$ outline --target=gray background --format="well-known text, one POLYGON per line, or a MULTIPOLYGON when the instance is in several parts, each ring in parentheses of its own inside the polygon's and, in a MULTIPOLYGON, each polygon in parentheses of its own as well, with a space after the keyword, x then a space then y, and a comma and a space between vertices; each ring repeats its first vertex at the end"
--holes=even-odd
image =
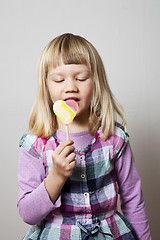
POLYGON ((130 139, 138 170, 142 179, 142 186, 153 240, 158 240, 160 235, 160 223, 159 219, 160 209, 159 205, 160 201, 160 183, 159 179, 160 171, 160 127, 159 123, 160 119, 160 99, 159 95, 160 87, 160 49, 159 45, 160 41, 160 0, 83 0, 79 1, 73 0, 62 1, 22 0, 11 1, 7 0, 1 1, 0 6, 0 114, 1 133, 0 144, 1 167, 0 182, 0 203, 1 223, 0 238, 6 240, 20 240, 27 230, 29 226, 24 223, 19 216, 16 206, 17 198, 17 168, 19 152, 18 144, 21 136, 25 131, 27 127, 28 116, 35 96, 35 88, 36 70, 38 59, 42 50, 49 41, 56 36, 65 32, 70 32, 81 35, 88 39, 96 47, 103 59, 111 88, 114 93, 124 107, 126 112, 128 124, 128 131, 131 137, 130 139))

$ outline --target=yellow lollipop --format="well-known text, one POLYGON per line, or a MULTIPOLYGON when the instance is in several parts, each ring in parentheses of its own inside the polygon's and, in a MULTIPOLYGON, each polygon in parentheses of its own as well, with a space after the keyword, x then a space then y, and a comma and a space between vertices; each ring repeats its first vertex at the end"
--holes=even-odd
POLYGON ((66 125, 67 140, 69 139, 69 135, 68 124, 72 122, 75 117, 78 110, 78 106, 77 102, 71 99, 69 100, 64 101, 62 100, 58 100, 54 103, 53 108, 53 110, 56 115, 60 120, 62 123, 66 125))

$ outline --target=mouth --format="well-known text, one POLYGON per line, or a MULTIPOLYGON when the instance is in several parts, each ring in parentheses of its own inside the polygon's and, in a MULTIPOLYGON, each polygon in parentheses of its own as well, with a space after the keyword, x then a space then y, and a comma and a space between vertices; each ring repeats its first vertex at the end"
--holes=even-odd
POLYGON ((64 99, 64 101, 71 100, 73 100, 77 102, 78 104, 79 102, 81 100, 75 97, 72 97, 64 99))

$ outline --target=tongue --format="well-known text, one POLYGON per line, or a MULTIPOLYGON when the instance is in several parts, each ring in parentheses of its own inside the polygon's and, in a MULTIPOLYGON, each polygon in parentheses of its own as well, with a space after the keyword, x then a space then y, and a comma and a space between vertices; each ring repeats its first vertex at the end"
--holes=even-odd
POLYGON ((67 105, 76 112, 77 112, 78 108, 78 104, 75 102, 77 101, 75 101, 71 99, 72 100, 66 100, 65 103, 67 105))

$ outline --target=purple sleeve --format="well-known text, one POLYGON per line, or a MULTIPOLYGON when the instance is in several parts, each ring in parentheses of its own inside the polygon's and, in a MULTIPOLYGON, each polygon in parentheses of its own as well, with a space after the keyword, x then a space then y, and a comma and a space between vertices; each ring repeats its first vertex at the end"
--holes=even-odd
POLYGON ((148 220, 146 215, 145 206, 141 190, 141 180, 138 173, 136 168, 135 163, 129 142, 128 142, 126 147, 123 152, 122 156, 117 160, 115 164, 115 168, 117 173, 117 177, 119 186, 119 191, 121 203, 121 208, 123 213, 126 218, 131 224, 135 230, 140 240, 149 240, 151 239, 149 227, 148 220))
POLYGON ((21 216, 24 221, 25 222, 31 225, 37 224, 38 223, 48 215, 51 211, 60 206, 61 203, 60 196, 57 201, 53 204, 50 199, 47 191, 44 184, 45 174, 45 169, 43 163, 43 161, 32 156, 28 153, 25 149, 21 148, 20 153, 19 163, 18 170, 18 178, 19 194, 19 198, 17 206, 18 206, 20 216, 21 216))

